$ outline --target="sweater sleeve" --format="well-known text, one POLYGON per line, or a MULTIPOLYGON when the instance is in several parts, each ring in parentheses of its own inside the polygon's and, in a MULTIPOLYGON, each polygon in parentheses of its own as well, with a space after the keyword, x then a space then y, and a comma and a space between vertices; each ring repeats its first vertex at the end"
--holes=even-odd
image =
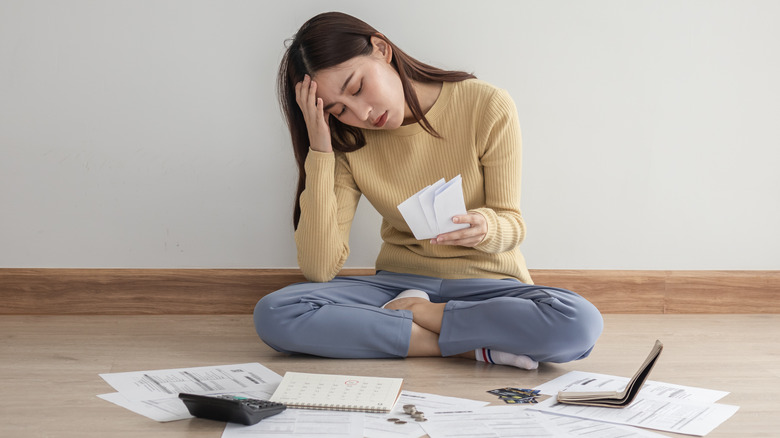
POLYGON ((521 136, 517 111, 514 103, 508 93, 498 89, 486 106, 482 125, 479 129, 477 143, 480 148, 480 162, 483 167, 486 206, 472 210, 480 213, 486 218, 488 225, 488 235, 474 248, 487 253, 499 253, 513 249, 521 243, 525 236, 525 226, 520 209, 521 169, 521 136))
POLYGON ((351 225, 361 194, 352 178, 346 158, 340 153, 324 153, 310 150, 305 161, 306 185, 300 196, 301 215, 294 235, 297 249, 298 262, 303 274, 309 281, 326 282, 334 278, 345 263, 349 254, 349 236, 351 225))

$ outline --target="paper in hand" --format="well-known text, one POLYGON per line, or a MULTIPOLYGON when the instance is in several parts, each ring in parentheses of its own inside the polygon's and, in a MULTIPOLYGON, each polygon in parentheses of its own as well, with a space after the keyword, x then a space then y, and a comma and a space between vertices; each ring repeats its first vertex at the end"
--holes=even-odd
POLYGON ((456 224, 452 222, 452 216, 467 214, 463 194, 461 174, 446 182, 443 178, 435 183, 424 188, 400 204, 398 208, 410 228, 416 239, 421 240, 431 239, 441 234, 469 227, 469 224, 456 224))

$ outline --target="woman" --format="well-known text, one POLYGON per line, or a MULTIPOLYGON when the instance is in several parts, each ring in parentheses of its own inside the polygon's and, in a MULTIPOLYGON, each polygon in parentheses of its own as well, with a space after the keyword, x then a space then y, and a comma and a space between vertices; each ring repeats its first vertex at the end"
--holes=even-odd
POLYGON ((299 169, 298 191, 294 213, 295 238, 301 270, 309 282, 288 286, 261 299, 255 308, 255 327, 262 340, 278 351, 342 358, 372 358, 426 356, 456 356, 531 369, 540 361, 565 362, 588 356, 603 327, 598 309, 578 295, 563 289, 534 286, 518 246, 526 234, 519 206, 521 143, 516 109, 508 93, 462 72, 441 70, 413 59, 366 23, 343 13, 322 13, 305 23, 292 40, 281 63, 278 80, 279 97, 286 116, 299 169), (416 240, 397 206, 419 190, 443 178, 449 180, 460 174, 467 213, 451 219, 464 227, 428 240, 416 240), (349 254, 348 236, 360 196, 365 196, 383 217, 381 235, 383 240, 374 276, 335 277, 349 254))

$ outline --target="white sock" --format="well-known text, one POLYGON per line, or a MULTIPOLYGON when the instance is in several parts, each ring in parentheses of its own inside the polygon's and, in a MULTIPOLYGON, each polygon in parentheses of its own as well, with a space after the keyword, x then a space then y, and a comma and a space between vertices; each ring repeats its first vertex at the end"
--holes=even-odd
POLYGON ((384 304, 382 307, 383 309, 389 303, 402 298, 415 297, 424 299, 430 301, 428 294, 423 291, 414 289, 409 289, 402 292, 393 299, 384 304))
POLYGON ((509 353, 483 348, 475 349, 475 353, 477 361, 495 364, 509 365, 528 370, 532 370, 537 369, 538 363, 529 357, 524 355, 516 355, 509 353))

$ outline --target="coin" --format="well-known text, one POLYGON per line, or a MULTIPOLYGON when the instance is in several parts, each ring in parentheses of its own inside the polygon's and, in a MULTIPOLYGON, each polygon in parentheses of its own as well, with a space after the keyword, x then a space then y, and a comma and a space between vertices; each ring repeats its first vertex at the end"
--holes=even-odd
POLYGON ((393 422, 400 421, 400 419, 398 418, 388 418, 387 421, 389 422, 393 422))
POLYGON ((395 424, 405 424, 408 422, 401 420, 397 420, 399 421, 395 421, 395 424))

